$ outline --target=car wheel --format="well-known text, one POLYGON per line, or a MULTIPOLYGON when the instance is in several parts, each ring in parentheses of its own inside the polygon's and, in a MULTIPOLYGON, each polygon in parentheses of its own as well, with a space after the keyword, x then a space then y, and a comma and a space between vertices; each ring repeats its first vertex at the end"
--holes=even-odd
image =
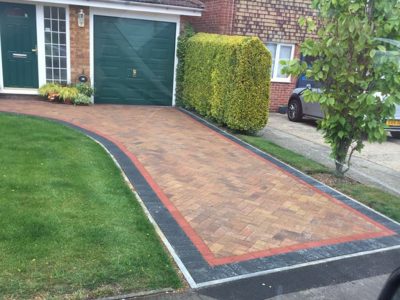
POLYGON ((400 132, 397 132, 391 131, 391 135, 393 138, 400 139, 400 132))
POLYGON ((378 298, 378 300, 394 300, 399 299, 400 293, 400 268, 399 268, 395 270, 394 270, 387 280, 378 298))
POLYGON ((294 122, 298 122, 302 120, 303 115, 302 110, 302 106, 300 100, 295 98, 293 98, 289 100, 287 114, 289 120, 294 122))

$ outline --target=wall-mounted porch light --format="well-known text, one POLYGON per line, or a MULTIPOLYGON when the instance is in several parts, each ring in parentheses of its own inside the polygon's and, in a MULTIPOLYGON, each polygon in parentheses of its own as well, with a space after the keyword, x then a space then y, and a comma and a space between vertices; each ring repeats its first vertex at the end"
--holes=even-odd
POLYGON ((84 9, 80 9, 79 13, 78 14, 78 26, 80 27, 84 27, 85 25, 85 14, 83 10, 84 9))

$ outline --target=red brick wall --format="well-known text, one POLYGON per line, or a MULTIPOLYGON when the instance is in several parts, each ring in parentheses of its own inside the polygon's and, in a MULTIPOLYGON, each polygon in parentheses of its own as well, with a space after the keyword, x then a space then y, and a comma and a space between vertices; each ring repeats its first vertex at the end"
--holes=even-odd
POLYGON ((231 34, 233 28, 233 24, 234 0, 202 0, 206 7, 202 13, 202 17, 197 17, 183 18, 184 22, 188 21, 195 28, 197 32, 204 32, 224 34, 231 34))
POLYGON ((74 83, 78 81, 78 76, 82 74, 82 73, 88 76, 90 81, 90 33, 89 29, 91 25, 89 22, 89 7, 71 6, 69 7, 70 15, 70 49, 71 71, 71 81, 74 83), (78 22, 77 17, 80 9, 83 9, 85 16, 85 26, 82 28, 78 26, 78 22))
MULTIPOLYGON (((315 17, 315 12, 311 8, 311 0, 296 0, 286 1, 272 0, 268 1, 262 0, 235 0, 234 20, 232 34, 245 35, 257 35, 264 43, 271 42, 295 44, 295 58, 300 58, 300 44, 308 35, 306 31, 297 24, 300 17, 305 16, 315 17)), ((270 111, 277 111, 280 106, 286 106, 289 98, 296 85, 297 78, 292 77, 290 83, 271 82, 270 95, 270 111)))
POLYGON ((315 12, 311 8, 311 0, 235 0, 234 20, 232 33, 242 35, 255 35, 265 42, 282 42, 296 44, 301 43, 307 34, 305 30, 298 25, 299 18, 303 16, 315 16, 315 12))

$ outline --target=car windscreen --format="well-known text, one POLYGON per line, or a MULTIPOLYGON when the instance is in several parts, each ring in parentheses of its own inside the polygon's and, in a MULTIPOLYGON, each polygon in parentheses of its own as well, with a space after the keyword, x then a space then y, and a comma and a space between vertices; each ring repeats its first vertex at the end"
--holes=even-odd
MULTIPOLYGON (((298 79, 297 81, 296 88, 306 88, 307 86, 311 86, 311 88, 321 88, 323 83, 317 82, 309 78, 307 78, 305 74, 302 74, 298 79)), ((312 64, 315 59, 313 57, 305 56, 301 56, 300 60, 306 62, 309 68, 311 68, 312 64)))

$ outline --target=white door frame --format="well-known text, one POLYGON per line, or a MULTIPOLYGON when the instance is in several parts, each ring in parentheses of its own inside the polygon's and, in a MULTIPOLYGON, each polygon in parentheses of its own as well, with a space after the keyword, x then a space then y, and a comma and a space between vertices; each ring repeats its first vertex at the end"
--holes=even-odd
MULTIPOLYGON (((24 1, 18 0, 14 1, 6 0, 1 0, 5 2, 20 4, 27 4, 32 5, 36 7, 36 29, 37 49, 38 79, 38 83, 39 87, 46 83, 45 49, 44 30, 44 6, 58 7, 62 7, 66 9, 66 34, 67 68, 67 80, 70 84, 70 69, 71 71, 70 62, 70 35, 69 12, 69 5, 64 5, 48 3, 48 5, 44 5, 39 3, 32 3, 32 1, 24 1)), ((1 45, 1 38, 0 41, 0 92, 6 94, 15 94, 38 95, 38 89, 33 88, 8 88, 4 87, 1 45)))

